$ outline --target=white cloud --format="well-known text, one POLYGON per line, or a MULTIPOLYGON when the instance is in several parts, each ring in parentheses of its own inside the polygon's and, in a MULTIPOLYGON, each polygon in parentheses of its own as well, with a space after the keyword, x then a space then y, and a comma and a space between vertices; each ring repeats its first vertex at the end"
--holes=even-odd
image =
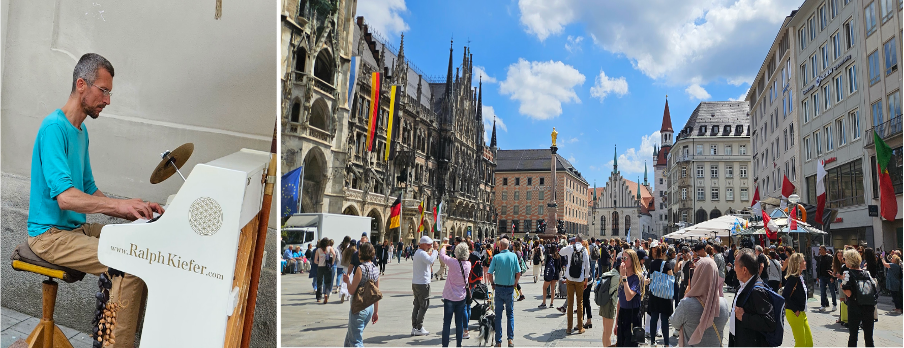
POLYGON ((561 33, 566 25, 572 22, 575 17, 574 13, 568 5, 572 0, 519 0, 519 8, 522 14, 520 21, 526 28, 528 32, 536 35, 540 41, 544 41, 549 35, 561 33))
POLYGON ((578 162, 576 158, 571 154, 568 159, 569 162, 573 165, 577 164, 578 162))
POLYGON ((482 115, 484 127, 484 134, 485 142, 489 145, 494 120, 495 120, 497 129, 497 138, 498 136, 498 130, 501 130, 507 132, 507 127, 501 118, 496 115, 493 106, 482 105, 482 115))
POLYGON ((475 65, 473 69, 474 71, 472 78, 472 85, 477 85, 480 80, 479 77, 482 76, 482 81, 489 84, 492 83, 496 83, 497 79, 488 75, 484 67, 475 65))
MULTIPOLYGON (((639 175, 642 179, 645 164, 648 171, 648 180, 652 180, 653 166, 653 150, 654 146, 658 146, 660 142, 660 132, 657 131, 649 135, 642 136, 641 143, 639 148, 629 148, 618 156, 618 167, 623 176, 630 180, 634 180, 630 174, 635 176, 639 175)), ((609 168, 613 168, 613 160, 606 162, 605 167, 609 168)))
POLYGON ((364 16, 365 20, 369 26, 381 34, 394 36, 409 29, 408 25, 404 21, 399 14, 407 12, 407 8, 404 0, 367 0, 365 1, 359 1, 356 12, 358 16, 364 16))
POLYGON ((567 143, 574 143, 579 141, 579 139, 575 137, 573 137, 565 141, 567 143))
POLYGON ((500 93, 520 102, 519 112, 523 115, 536 119, 542 120, 556 117, 562 113, 562 103, 581 102, 574 90, 575 86, 582 85, 585 80, 585 76, 571 66, 565 64, 560 61, 532 62, 519 58, 519 60, 508 67, 506 79, 500 83, 500 93))
POLYGON ((685 89, 685 91, 690 97, 692 99, 705 100, 711 98, 711 95, 703 88, 698 84, 694 84, 685 89))
POLYGON ((572 53, 576 51, 578 52, 582 51, 581 44, 584 38, 581 36, 574 37, 570 35, 567 37, 567 41, 565 45, 566 50, 572 53))
POLYGON ((777 29, 788 14, 800 5, 800 1, 784 0, 657 0, 625 2, 586 0, 519 0, 521 19, 526 31, 542 41, 549 36, 562 33, 567 25, 577 23, 584 26, 595 44, 610 52, 626 56, 635 68, 653 79, 661 79, 672 85, 706 84, 718 80, 735 85, 750 83, 775 37, 777 29))
POLYGON ((612 78, 606 76, 605 72, 601 70, 599 75, 595 78, 595 85, 590 90, 592 96, 599 99, 601 103, 609 93, 614 93, 620 97, 628 93, 628 84, 624 77, 612 78))

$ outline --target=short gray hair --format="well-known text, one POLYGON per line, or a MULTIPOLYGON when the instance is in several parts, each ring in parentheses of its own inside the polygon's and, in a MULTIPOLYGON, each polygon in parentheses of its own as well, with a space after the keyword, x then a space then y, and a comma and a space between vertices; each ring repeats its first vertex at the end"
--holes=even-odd
POLYGON ((80 79, 84 80, 87 85, 93 85, 97 75, 98 69, 103 68, 113 77, 114 75, 114 69, 111 63, 107 59, 100 55, 95 53, 87 53, 82 55, 74 69, 72 82, 71 93, 75 92, 77 80, 80 79))
POLYGON ((454 253, 456 259, 461 260, 463 261, 468 259, 470 253, 469 248, 467 243, 463 242, 462 242, 455 246, 454 253))
POLYGON ((762 246, 757 245, 755 248, 755 251, 759 253, 763 253, 764 249, 763 250, 762 246))

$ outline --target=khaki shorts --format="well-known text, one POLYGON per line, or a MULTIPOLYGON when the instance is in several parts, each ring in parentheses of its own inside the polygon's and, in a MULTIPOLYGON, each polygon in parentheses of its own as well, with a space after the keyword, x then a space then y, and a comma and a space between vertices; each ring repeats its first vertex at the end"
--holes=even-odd
POLYGON ((609 301, 608 303, 600 307, 599 311, 599 315, 605 318, 612 319, 616 318, 615 317, 616 311, 615 305, 618 301, 609 301))

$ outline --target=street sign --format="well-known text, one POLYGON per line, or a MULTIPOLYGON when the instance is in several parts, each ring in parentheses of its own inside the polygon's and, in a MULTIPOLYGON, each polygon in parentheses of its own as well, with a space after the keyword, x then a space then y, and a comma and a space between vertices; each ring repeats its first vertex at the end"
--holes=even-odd
POLYGON ((879 215, 879 209, 878 205, 868 205, 868 216, 873 217, 878 217, 879 215))

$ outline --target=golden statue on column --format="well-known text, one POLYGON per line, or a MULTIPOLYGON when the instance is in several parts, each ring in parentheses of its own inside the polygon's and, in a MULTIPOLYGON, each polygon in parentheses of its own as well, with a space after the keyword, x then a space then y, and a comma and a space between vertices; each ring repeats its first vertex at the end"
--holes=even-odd
POLYGON ((558 134, 554 126, 554 128, 551 134, 552 142, 552 146, 557 146, 556 143, 557 134, 558 134))

